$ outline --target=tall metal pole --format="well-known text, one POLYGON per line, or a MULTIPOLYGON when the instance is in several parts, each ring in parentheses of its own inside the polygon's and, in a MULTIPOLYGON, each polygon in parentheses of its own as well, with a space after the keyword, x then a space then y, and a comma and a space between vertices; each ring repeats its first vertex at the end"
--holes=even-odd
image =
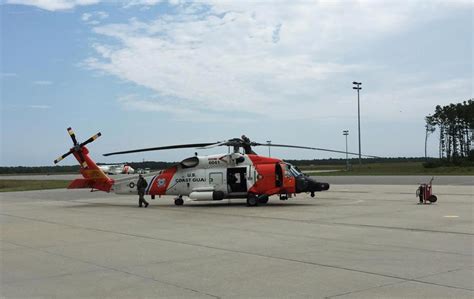
POLYGON ((344 130, 343 133, 344 136, 345 134, 346 150, 346 171, 350 170, 349 169, 348 152, 348 138, 349 132, 348 130, 344 130))
POLYGON ((361 165, 361 139, 360 122, 360 88, 357 89, 358 99, 358 131, 359 149, 359 165, 361 165))
POLYGON ((358 131, 359 149, 359 162, 360 166, 362 164, 361 159, 361 142, 360 123, 360 90, 363 89, 359 86, 363 83, 353 81, 355 82, 352 83, 357 86, 352 88, 356 90, 357 90, 358 98, 358 131))
POLYGON ((271 149, 270 144, 271 144, 271 140, 269 140, 267 141, 268 147, 268 156, 271 157, 271 154, 270 147, 271 149))

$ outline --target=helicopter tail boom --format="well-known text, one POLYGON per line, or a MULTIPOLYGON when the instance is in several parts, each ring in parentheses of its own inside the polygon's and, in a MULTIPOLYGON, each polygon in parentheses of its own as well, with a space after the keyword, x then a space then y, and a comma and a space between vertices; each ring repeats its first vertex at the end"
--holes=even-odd
POLYGON ((82 155, 75 153, 73 154, 81 165, 80 172, 84 178, 80 179, 76 179, 69 184, 68 189, 72 189, 89 188, 109 192, 114 184, 114 180, 109 177, 98 167, 94 161, 90 158, 88 149, 86 147, 82 147, 80 151, 82 155))
POLYGON ((97 165, 91 158, 89 155, 89 151, 85 145, 89 144, 102 135, 98 133, 82 143, 79 143, 76 138, 74 131, 69 127, 67 130, 73 142, 73 147, 67 152, 54 161, 55 164, 72 154, 80 164, 80 172, 84 178, 73 180, 68 187, 68 189, 90 188, 108 192, 111 190, 114 184, 114 180, 108 177, 97 165))

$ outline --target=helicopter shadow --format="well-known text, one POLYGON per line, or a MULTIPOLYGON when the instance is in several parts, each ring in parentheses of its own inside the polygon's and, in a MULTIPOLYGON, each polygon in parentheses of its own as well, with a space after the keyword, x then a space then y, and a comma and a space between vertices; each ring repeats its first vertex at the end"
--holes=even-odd
MULTIPOLYGON (((272 208, 289 207, 289 206, 293 207, 298 206, 305 207, 310 206, 314 206, 314 204, 301 203, 281 202, 270 202, 266 204, 261 204, 255 207, 248 206, 246 202, 230 202, 226 203, 220 202, 222 203, 196 203, 184 205, 183 207, 196 209, 199 208, 217 208, 234 207, 257 208, 272 208)), ((166 206, 169 207, 175 207, 173 206, 166 206)))
MULTIPOLYGON (((189 209, 212 208, 240 207, 249 208, 273 208, 294 207, 298 207, 319 206, 320 204, 316 203, 308 204, 310 203, 292 202, 270 202, 266 204, 261 204, 255 207, 249 207, 246 202, 220 202, 198 203, 186 203, 182 206, 177 206, 172 203, 168 204, 155 204, 151 201, 147 209, 189 209)), ((129 208, 140 208, 135 204, 107 203, 75 202, 78 204, 71 206, 66 206, 65 209, 95 208, 108 207, 129 208)))

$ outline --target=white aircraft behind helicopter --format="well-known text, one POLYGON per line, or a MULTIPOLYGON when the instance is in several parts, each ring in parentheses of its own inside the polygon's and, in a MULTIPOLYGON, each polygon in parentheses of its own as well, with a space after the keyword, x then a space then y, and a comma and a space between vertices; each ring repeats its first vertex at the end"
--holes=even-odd
POLYGON ((130 165, 124 164, 113 164, 111 165, 98 165, 99 169, 100 169, 105 173, 110 175, 123 174, 133 174, 135 173, 135 169, 133 169, 130 165))

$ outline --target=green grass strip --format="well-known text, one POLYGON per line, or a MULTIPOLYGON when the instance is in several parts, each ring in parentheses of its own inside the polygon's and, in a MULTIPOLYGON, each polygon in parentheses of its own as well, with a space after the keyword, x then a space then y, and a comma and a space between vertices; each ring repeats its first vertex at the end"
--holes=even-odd
POLYGON ((474 167, 463 167, 451 166, 447 167, 425 168, 422 162, 399 162, 397 163, 376 163, 357 165, 359 164, 353 165, 351 170, 347 171, 345 165, 325 165, 320 167, 316 166, 310 168, 302 171, 310 175, 325 176, 337 176, 360 175, 474 175, 474 167), (338 170, 339 171, 331 172, 311 172, 315 170, 330 170, 338 170))
POLYGON ((58 189, 65 188, 69 185, 70 181, 64 180, 0 180, 0 192, 28 191, 33 190, 37 190, 58 189))

